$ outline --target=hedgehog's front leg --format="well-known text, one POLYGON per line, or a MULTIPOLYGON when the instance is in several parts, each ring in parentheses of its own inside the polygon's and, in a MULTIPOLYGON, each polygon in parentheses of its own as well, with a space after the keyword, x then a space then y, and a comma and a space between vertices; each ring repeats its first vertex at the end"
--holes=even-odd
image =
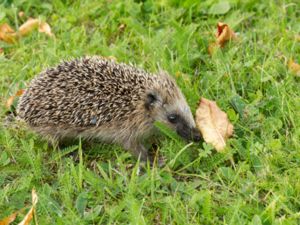
POLYGON ((148 151, 145 146, 141 143, 140 142, 136 142, 130 141, 132 142, 127 142, 124 146, 124 148, 128 150, 132 155, 138 159, 139 157, 140 159, 140 161, 146 162, 149 158, 150 163, 152 163, 152 161, 149 157, 148 151))
MULTIPOLYGON (((152 165, 154 164, 155 156, 150 154, 149 154, 147 149, 142 143, 138 142, 131 142, 131 143, 124 146, 132 155, 138 159, 139 157, 141 162, 147 162, 148 159, 150 163, 150 165, 152 165)), ((157 164, 160 168, 161 167, 164 165, 165 165, 166 159, 162 157, 159 157, 157 160, 157 164)))

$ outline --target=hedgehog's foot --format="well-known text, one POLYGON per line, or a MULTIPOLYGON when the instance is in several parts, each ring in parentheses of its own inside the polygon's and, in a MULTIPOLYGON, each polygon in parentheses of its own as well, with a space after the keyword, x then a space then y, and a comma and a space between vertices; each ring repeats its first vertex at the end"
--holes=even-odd
POLYGON ((124 147, 127 149, 128 149, 129 152, 143 163, 145 163, 149 160, 151 166, 153 166, 156 160, 156 165, 159 167, 161 167, 165 165, 166 159, 162 157, 158 157, 154 154, 149 154, 148 150, 144 145, 140 143, 136 144, 136 142, 124 147))
POLYGON ((133 144, 134 143, 130 144, 127 148, 127 146, 125 146, 131 154, 137 158, 138 159, 140 159, 140 161, 147 162, 148 158, 150 161, 149 156, 147 149, 141 144, 140 143, 136 144, 137 143, 133 144))

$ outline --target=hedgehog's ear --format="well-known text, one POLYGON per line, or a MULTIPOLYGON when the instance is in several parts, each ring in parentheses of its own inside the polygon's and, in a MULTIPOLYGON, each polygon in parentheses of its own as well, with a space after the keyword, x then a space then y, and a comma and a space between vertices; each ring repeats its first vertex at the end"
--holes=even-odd
POLYGON ((152 92, 149 92, 146 97, 145 104, 145 108, 148 110, 152 109, 157 101, 158 99, 156 94, 152 92))

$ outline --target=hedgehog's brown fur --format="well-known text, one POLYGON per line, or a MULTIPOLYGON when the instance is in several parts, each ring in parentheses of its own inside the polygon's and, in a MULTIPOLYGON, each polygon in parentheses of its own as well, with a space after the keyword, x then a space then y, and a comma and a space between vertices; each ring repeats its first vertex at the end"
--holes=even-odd
POLYGON ((168 113, 175 112, 183 119, 188 131, 194 130, 195 124, 188 106, 181 92, 176 85, 173 79, 165 73, 151 74, 137 68, 100 57, 86 57, 68 62, 64 62, 56 67, 48 69, 34 79, 20 100, 17 110, 18 116, 36 131, 44 136, 49 136, 58 140, 77 137, 90 138, 98 138, 103 141, 117 143, 129 150, 136 156, 140 156, 145 161, 148 157, 147 151, 143 145, 143 140, 153 132, 154 128, 153 124, 156 120, 168 123, 166 118, 168 113))

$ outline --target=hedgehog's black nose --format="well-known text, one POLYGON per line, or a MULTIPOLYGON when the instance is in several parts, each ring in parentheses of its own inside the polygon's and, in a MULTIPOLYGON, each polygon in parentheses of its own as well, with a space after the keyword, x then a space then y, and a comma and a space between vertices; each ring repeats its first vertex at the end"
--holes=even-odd
POLYGON ((178 124, 176 128, 176 130, 179 135, 187 140, 189 140, 197 142, 201 140, 202 138, 200 133, 198 129, 194 127, 192 128, 186 125, 178 124))
POLYGON ((202 137, 198 129, 196 128, 192 128, 191 132, 191 136, 193 141, 198 142, 202 139, 202 137))

